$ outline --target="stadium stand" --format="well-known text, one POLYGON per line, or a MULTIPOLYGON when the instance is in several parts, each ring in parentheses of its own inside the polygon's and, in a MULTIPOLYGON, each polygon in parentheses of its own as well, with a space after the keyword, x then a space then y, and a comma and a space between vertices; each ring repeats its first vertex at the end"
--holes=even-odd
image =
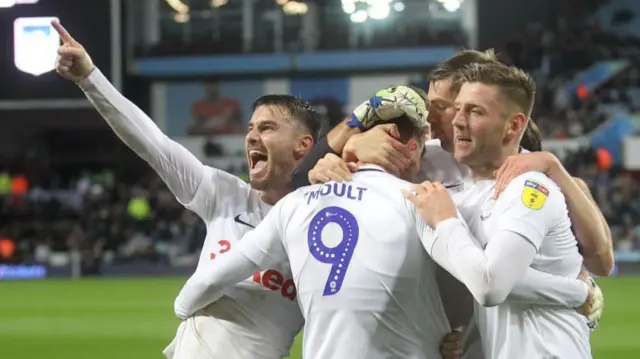
MULTIPOLYGON (((37 262, 67 264, 69 259, 63 254, 71 250, 79 251, 87 263, 87 271, 97 271, 101 262, 110 263, 141 261, 188 265, 193 264, 205 234, 202 223, 196 216, 182 208, 154 174, 137 183, 123 183, 110 172, 90 175, 78 173, 75 179, 54 187, 29 182, 26 193, 18 193, 16 173, 0 172, 0 187, 4 188, 0 198, 0 238, 16 245, 12 251, 7 245, 0 258, 4 262, 37 262)), ((545 139, 582 138, 612 118, 612 106, 632 112, 640 109, 640 61, 636 54, 640 53, 640 42, 637 36, 619 35, 612 27, 616 20, 597 20, 603 5, 598 1, 566 0, 562 15, 552 24, 530 23, 525 32, 496 47, 502 60, 532 72, 538 83, 538 95, 533 115, 545 139), (627 62, 623 71, 615 73, 591 91, 573 84, 588 69, 601 62, 623 59, 627 62)), ((637 175, 602 159, 607 150, 581 149, 567 154, 563 159, 573 174, 584 179, 590 187, 612 228, 618 250, 625 251, 640 249, 640 208, 637 175)), ((459 29, 424 32, 424 27, 412 27, 410 23, 394 32, 382 31, 373 35, 369 44, 359 44, 358 48, 376 48, 449 44, 461 45, 466 42, 459 29)), ((218 34, 219 40, 210 38, 185 41, 172 36, 170 23, 165 37, 151 49, 144 49, 145 54, 158 56, 212 53, 239 53, 243 51, 237 38, 225 33, 218 34)), ((350 46, 340 43, 335 35, 348 23, 348 19, 329 15, 342 10, 329 7, 326 12, 329 23, 323 25, 318 49, 337 49, 350 46)), ((336 123, 345 117, 339 104, 319 102, 327 123, 336 123)), ((242 175, 243 167, 227 167, 230 172, 242 175)), ((274 48, 261 48, 254 51, 273 52, 274 48)), ((297 48, 293 39, 289 47, 297 48)))

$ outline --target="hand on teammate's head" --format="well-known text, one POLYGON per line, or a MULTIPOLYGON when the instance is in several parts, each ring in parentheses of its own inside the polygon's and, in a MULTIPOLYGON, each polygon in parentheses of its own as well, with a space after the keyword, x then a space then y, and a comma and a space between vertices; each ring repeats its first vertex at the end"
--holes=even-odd
POLYGON ((507 158, 502 165, 494 174, 496 179, 496 183, 494 197, 498 198, 500 194, 504 191, 510 182, 517 177, 527 172, 533 171, 540 172, 547 174, 560 162, 558 160, 554 155, 549 152, 533 152, 529 153, 523 153, 507 157, 507 158))
POLYGON ((351 180, 351 173, 355 165, 354 163, 349 164, 337 155, 330 153, 320 160, 309 173, 309 180, 311 184, 325 183, 331 181, 341 182, 351 180))
POLYGON ((52 21, 52 26, 61 38, 62 44, 58 50, 55 67, 57 73, 63 77, 76 83, 86 78, 94 70, 94 65, 90 57, 82 45, 76 41, 62 25, 57 21, 52 21))
POLYGON ((398 174, 407 169, 411 165, 412 153, 411 146, 416 147, 415 143, 406 145, 401 143, 398 139, 400 137, 396 125, 392 124, 379 125, 366 132, 352 136, 347 142, 343 150, 343 158, 348 162, 354 162, 359 161, 379 165, 391 173, 398 174))

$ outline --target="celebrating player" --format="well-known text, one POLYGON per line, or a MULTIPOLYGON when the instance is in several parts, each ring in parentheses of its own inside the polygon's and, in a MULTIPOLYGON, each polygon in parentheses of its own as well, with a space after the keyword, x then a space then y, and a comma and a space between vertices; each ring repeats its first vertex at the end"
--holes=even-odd
MULTIPOLYGON (((278 202, 256 229, 244 236, 240 243, 215 261, 201 267, 187 283, 189 291, 183 291, 176 301, 176 312, 181 316, 188 316, 221 294, 225 287, 258 270, 290 261, 301 307, 305 318, 303 352, 304 358, 433 358, 439 356, 439 340, 449 329, 434 278, 434 264, 428 257, 419 239, 425 233, 431 233, 408 202, 395 192, 410 185, 375 166, 364 166, 355 175, 351 183, 331 183, 301 188, 278 202)), ((408 142, 413 149, 413 163, 401 175, 408 179, 417 173, 424 135, 423 128, 404 116, 395 121, 402 142, 408 142)))
POLYGON ((459 73, 461 87, 455 103, 457 112, 453 122, 455 154, 457 162, 469 166, 473 180, 463 191, 455 194, 457 206, 471 229, 457 217, 456 205, 445 188, 439 183, 425 182, 404 193, 419 209, 420 214, 435 231, 435 238, 430 252, 434 260, 465 284, 479 304, 475 311, 476 322, 480 332, 485 358, 591 358, 588 328, 583 318, 573 309, 523 306, 504 301, 514 285, 530 267, 552 274, 574 279, 580 274, 583 260, 579 253, 562 191, 550 178, 539 172, 527 172, 512 180, 498 199, 494 198, 496 182, 493 175, 510 156, 518 153, 519 145, 531 113, 535 92, 535 84, 529 75, 518 69, 497 63, 470 65, 459 73))
MULTIPOLYGON (((609 227, 581 180, 571 178, 558 159, 548 152, 530 154, 522 153, 511 156, 497 173, 499 185, 498 192, 514 177, 529 170, 534 170, 547 173, 562 190, 566 198, 574 229, 588 270, 600 276, 608 276, 613 267, 613 250, 609 227)), ((499 61, 491 50, 483 52, 472 50, 465 50, 435 67, 430 74, 430 84, 428 93, 429 107, 429 120, 435 140, 427 142, 422 164, 424 179, 440 182, 453 189, 461 185, 468 176, 468 168, 455 162, 453 155, 453 134, 452 121, 456 112, 454 103, 457 93, 451 82, 458 71, 473 63, 494 63, 499 61)), ((343 123, 337 126, 327 135, 327 139, 320 138, 319 143, 329 143, 329 146, 314 148, 294 172, 294 184, 299 185, 309 183, 309 179, 320 180, 312 170, 320 159, 328 153, 341 154, 347 159, 356 159, 381 165, 386 168, 395 169, 406 164, 406 156, 398 142, 390 134, 389 128, 377 127, 365 133, 353 130, 343 123)), ((536 148, 524 148, 531 151, 539 150, 540 140, 536 125, 530 120, 531 126, 527 126, 522 145, 536 145, 536 148)), ((339 171, 347 176, 346 165, 332 164, 330 169, 339 171)))
MULTIPOLYGON (((502 166, 510 171, 498 171, 500 183, 507 183, 514 177, 530 169, 545 172, 558 184, 565 195, 573 225, 588 270, 599 275, 606 275, 611 271, 613 264, 612 242, 608 225, 583 182, 578 179, 572 179, 557 159, 549 153, 513 155, 502 166)), ((421 180, 427 179, 440 182, 453 191, 460 190, 469 173, 468 167, 457 163, 453 156, 453 134, 452 121, 456 113, 454 103, 457 93, 456 89, 451 87, 451 81, 457 72, 472 63, 493 63, 498 61, 492 51, 481 52, 472 50, 465 50, 439 65, 431 72, 428 96, 430 108, 429 117, 435 140, 427 141, 422 167, 423 171, 421 180)), ((406 156, 401 145, 394 137, 391 129, 380 126, 361 134, 342 123, 331 131, 326 138, 318 140, 329 145, 314 148, 294 172, 294 183, 299 185, 309 181, 313 183, 349 179, 350 171, 346 163, 334 155, 341 153, 343 158, 350 160, 358 159, 377 164, 389 169, 396 169, 406 163, 406 156), (328 160, 317 162, 329 153, 328 160), (308 171, 309 180, 305 175, 308 171)), ((443 271, 438 270, 438 281, 448 317, 453 328, 466 325, 473 311, 472 299, 468 292, 443 271)), ((534 122, 529 121, 522 144, 530 146, 529 150, 538 150, 540 139, 534 122)), ((474 348, 474 336, 472 331, 462 341, 466 359, 481 357, 481 351, 474 348)), ((459 333, 452 333, 451 340, 445 343, 443 348, 447 356, 456 357, 460 354, 459 333)), ((597 311, 591 319, 598 318, 597 311)))
MULTIPOLYGON (((182 204, 199 215, 207 224, 207 234, 198 265, 202 266, 234 247, 242 235, 258 224, 273 205, 290 190, 291 171, 313 144, 319 125, 314 110, 305 102, 292 96, 274 95, 261 97, 254 104, 245 144, 250 171, 250 185, 229 173, 204 165, 182 146, 165 136, 151 119, 118 92, 93 64, 87 52, 67 32, 59 23, 53 23, 63 41, 57 62, 57 70, 60 75, 77 83, 119 137, 155 170, 182 204)), ((227 290, 222 298, 180 325, 176 339, 166 350, 166 355, 177 359, 202 357, 239 359, 250 358, 276 359, 286 356, 293 341, 302 326, 303 321, 296 298, 297 294, 288 266, 272 266, 265 272, 257 272, 242 279, 251 278, 227 290)))

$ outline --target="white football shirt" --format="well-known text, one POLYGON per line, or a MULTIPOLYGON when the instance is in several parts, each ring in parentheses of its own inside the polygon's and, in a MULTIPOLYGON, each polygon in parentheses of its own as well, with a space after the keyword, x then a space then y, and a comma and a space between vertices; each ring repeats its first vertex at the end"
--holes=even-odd
MULTIPOLYGON (((168 186, 180 203, 197 214, 207 224, 207 234, 199 260, 198 267, 205 265, 236 246, 244 234, 253 229, 264 217, 271 207, 260 200, 258 192, 250 188, 249 184, 226 172, 204 165, 182 146, 166 136, 145 113, 119 93, 97 69, 79 84, 87 96, 121 140, 142 158, 150 164, 168 186)), ((264 271, 255 273, 244 281, 227 289, 224 296, 203 310, 200 314, 209 316, 214 323, 208 323, 209 327, 219 326, 216 334, 203 339, 213 357, 236 359, 274 359, 286 356, 293 341, 303 324, 303 320, 297 301, 297 293, 288 264, 270 266, 264 271)))
MULTIPOLYGON (((527 270, 522 278, 518 280, 507 298, 509 302, 524 305, 546 306, 550 309, 561 308, 573 308, 581 305, 587 297, 587 288, 581 281, 551 274, 536 270, 527 270)), ((479 340, 479 333, 475 321, 471 319, 475 302, 466 287, 438 265, 436 273, 446 313, 449 320, 454 326, 466 325, 462 342, 465 359, 480 359, 484 357, 479 340)), ((467 166, 458 164, 452 153, 446 151, 441 148, 439 139, 425 141, 425 152, 422 158, 420 181, 427 180, 440 182, 447 188, 459 205, 463 204, 467 197, 465 189, 476 186, 470 176, 470 171, 467 166)), ((473 205, 478 199, 471 196, 471 202, 458 208, 465 219, 469 218, 469 212, 474 213, 473 205)))
POLYGON ((200 273, 197 280, 190 279, 189 287, 200 291, 201 295, 178 297, 176 311, 187 312, 196 309, 200 298, 216 297, 229 281, 242 277, 244 272, 279 263, 290 263, 305 320, 303 346, 303 357, 309 359, 327 359, 438 358, 440 340, 449 329, 434 276, 434 263, 428 256, 421 241, 433 242, 432 233, 416 213, 414 207, 402 197, 400 190, 411 185, 373 166, 368 166, 354 174, 352 181, 344 183, 332 182, 300 188, 279 201, 255 230, 244 236, 238 247, 209 265, 209 271, 200 273))
MULTIPOLYGON (((481 248, 475 248, 477 242, 486 252, 499 253, 500 249, 490 248, 490 243, 510 234, 524 249, 531 248, 530 267, 534 269, 572 280, 581 272, 582 258, 578 251, 577 242, 571 230, 571 225, 564 197, 554 182, 541 173, 529 172, 513 180, 497 201, 492 198, 495 185, 494 180, 478 181, 463 191, 452 195, 473 236, 473 241, 451 223, 438 226, 436 244, 440 243, 441 252, 434 248, 434 259, 449 269, 441 260, 443 256, 448 256, 456 276, 462 279, 472 292, 486 293, 491 287, 503 285, 499 281, 509 282, 515 280, 511 275, 519 275, 506 268, 500 273, 495 265, 498 261, 516 272, 515 263, 527 260, 524 252, 513 253, 511 258, 505 249, 502 258, 485 255, 481 248)), ((585 318, 571 308, 541 306, 522 303, 515 303, 494 298, 489 308, 477 304, 475 311, 476 323, 480 332, 485 358, 505 359, 510 358, 591 358, 588 329, 585 318)), ((509 290, 507 283, 503 290, 509 290)))

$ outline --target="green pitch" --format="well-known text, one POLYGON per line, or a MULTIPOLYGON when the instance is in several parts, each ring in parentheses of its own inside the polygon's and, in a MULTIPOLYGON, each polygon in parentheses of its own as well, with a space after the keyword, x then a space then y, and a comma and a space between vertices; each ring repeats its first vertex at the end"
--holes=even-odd
MULTIPOLYGON (((0 357, 15 359, 85 359, 143 359, 162 358, 161 351, 172 337, 178 323, 172 313, 173 300, 185 279, 174 279, 86 280, 75 281, 63 280, 8 282, 0 282, 0 357)), ((606 306, 602 322, 592 337, 595 359, 621 359, 640 357, 640 311, 637 304, 640 300, 640 278, 629 277, 619 278, 598 279, 605 294, 606 306)), ((292 349, 291 359, 302 357, 299 340, 292 349)))

